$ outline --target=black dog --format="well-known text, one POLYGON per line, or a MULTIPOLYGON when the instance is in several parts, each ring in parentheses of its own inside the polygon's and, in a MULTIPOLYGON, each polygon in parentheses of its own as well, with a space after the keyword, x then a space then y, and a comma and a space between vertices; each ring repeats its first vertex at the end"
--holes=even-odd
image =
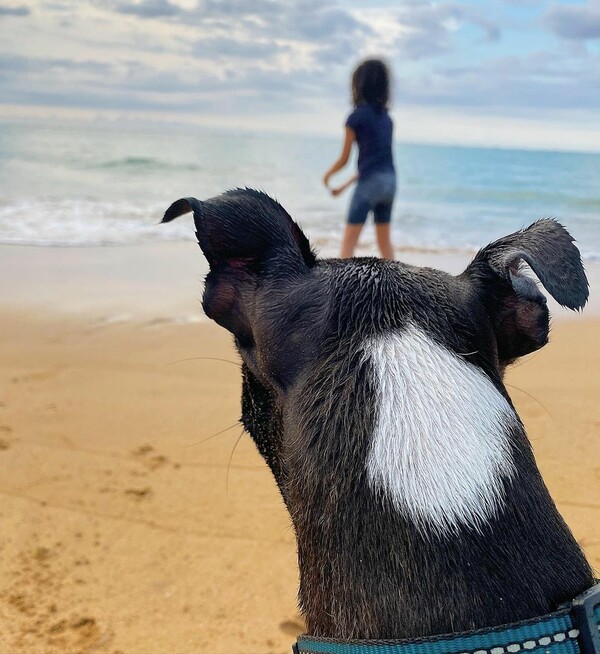
POLYGON ((579 253, 566 229, 553 220, 541 220, 482 249, 463 273, 455 277, 440 271, 372 258, 318 260, 300 228, 279 204, 259 191, 234 190, 202 203, 193 198, 177 200, 165 213, 164 223, 193 210, 199 244, 210 265, 203 300, 205 314, 232 333, 243 361, 242 421, 274 475, 293 522, 297 538, 300 576, 300 603, 310 634, 319 637, 354 639, 413 638, 507 623, 548 613, 593 585, 592 571, 549 495, 537 467, 526 435, 501 379, 508 363, 547 344, 550 314, 535 282, 523 274, 520 263, 527 262, 549 293, 563 306, 580 310, 587 300, 588 288, 579 253))

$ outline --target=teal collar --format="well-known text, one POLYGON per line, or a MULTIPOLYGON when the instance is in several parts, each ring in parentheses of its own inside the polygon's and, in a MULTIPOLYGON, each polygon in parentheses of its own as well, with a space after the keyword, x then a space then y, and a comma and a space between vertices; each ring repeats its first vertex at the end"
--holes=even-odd
POLYGON ((521 652, 525 654, 600 654, 600 583, 553 613, 533 619, 487 629, 409 640, 353 641, 341 641, 333 639, 318 639, 303 635, 299 637, 293 649, 295 654, 515 654, 521 652))

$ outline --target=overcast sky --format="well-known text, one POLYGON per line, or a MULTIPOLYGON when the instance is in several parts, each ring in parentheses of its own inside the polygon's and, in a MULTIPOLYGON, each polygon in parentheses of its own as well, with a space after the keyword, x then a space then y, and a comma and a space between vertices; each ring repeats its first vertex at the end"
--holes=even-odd
POLYGON ((349 108, 349 76, 356 61, 363 56, 384 56, 393 67, 396 132, 398 140, 600 150, 600 0, 545 2, 526 0, 431 1, 233 0, 0 0, 0 116, 54 116, 85 120, 94 119, 183 122, 204 126, 339 135, 349 108))

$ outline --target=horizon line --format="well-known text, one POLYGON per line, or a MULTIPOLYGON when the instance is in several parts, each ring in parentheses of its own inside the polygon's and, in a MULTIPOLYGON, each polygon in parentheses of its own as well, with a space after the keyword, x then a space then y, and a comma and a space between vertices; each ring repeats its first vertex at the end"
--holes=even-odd
MULTIPOLYGON (((229 136, 274 138, 283 137, 299 139, 310 138, 331 141, 340 141, 342 128, 317 131, 308 129, 291 130, 275 126, 243 125, 218 122, 222 117, 200 116, 182 112, 172 113, 149 109, 114 109, 53 105, 27 105, 0 103, 0 123, 53 123, 62 127, 130 128, 137 132, 156 131, 161 128, 179 131, 193 131, 215 135, 224 134, 229 136)), ((587 144, 527 143, 516 143, 496 141, 484 138, 465 139, 423 138, 410 138, 404 135, 394 137, 395 145, 534 152, 550 152, 566 154, 600 155, 600 144, 595 146, 593 136, 587 144)), ((504 117, 503 120, 515 123, 515 130, 520 118, 504 117)), ((233 121, 240 117, 230 116, 233 121)))

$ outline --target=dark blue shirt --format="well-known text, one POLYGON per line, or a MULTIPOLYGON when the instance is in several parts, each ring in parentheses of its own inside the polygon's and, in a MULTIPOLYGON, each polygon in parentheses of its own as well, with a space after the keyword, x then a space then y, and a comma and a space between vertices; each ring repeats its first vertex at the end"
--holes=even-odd
POLYGON ((359 179, 363 179, 376 172, 394 172, 394 166, 392 152, 392 145, 393 123, 386 109, 379 110, 369 104, 361 104, 351 113, 346 122, 346 126, 351 128, 355 133, 359 151, 358 164, 359 179))

